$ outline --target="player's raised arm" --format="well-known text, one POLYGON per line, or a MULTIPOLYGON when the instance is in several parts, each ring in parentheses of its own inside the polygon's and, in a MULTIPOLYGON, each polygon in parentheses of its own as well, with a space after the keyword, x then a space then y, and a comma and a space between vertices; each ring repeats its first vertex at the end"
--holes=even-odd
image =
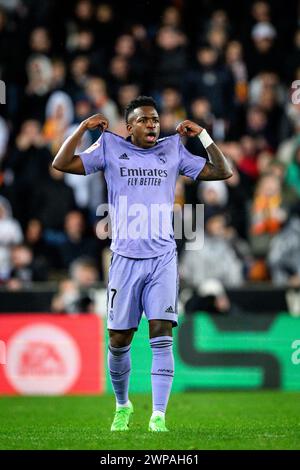
POLYGON ((85 175, 85 170, 81 158, 77 155, 74 154, 77 146, 81 138, 86 130, 90 129, 92 130, 98 128, 102 130, 107 129, 109 124, 107 119, 100 114, 96 114, 81 122, 81 123, 71 136, 65 141, 59 150, 53 161, 52 166, 56 169, 64 172, 76 174, 80 174, 85 175))
POLYGON ((176 131, 182 136, 194 137, 198 136, 206 150, 210 159, 204 166, 196 179, 203 180, 222 180, 230 178, 233 174, 227 159, 219 148, 213 141, 205 129, 204 129, 197 124, 189 120, 185 120, 177 126, 176 131))

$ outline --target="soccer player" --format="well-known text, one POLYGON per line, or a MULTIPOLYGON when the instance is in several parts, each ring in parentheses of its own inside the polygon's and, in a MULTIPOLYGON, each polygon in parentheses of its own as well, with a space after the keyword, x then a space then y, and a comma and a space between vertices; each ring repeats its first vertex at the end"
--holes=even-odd
POLYGON ((134 333, 138 327, 143 310, 148 320, 152 360, 151 376, 153 411, 149 424, 149 431, 166 431, 165 414, 173 380, 174 369, 172 328, 177 325, 177 292, 178 288, 177 255, 172 226, 172 213, 176 180, 178 174, 201 180, 222 180, 230 177, 232 172, 226 158, 204 129, 188 119, 179 124, 174 135, 159 140, 160 122, 156 102, 150 97, 140 96, 127 105, 125 116, 129 137, 125 139, 108 131, 108 120, 98 113, 82 122, 77 129, 63 144, 53 162, 53 167, 64 172, 86 175, 103 170, 107 184, 109 204, 113 206, 112 227, 112 257, 109 275, 107 325, 109 331, 108 364, 112 383, 116 398, 116 411, 110 431, 127 431, 133 406, 128 397, 129 379, 131 367, 130 348, 134 333), (169 209, 167 232, 158 228, 151 232, 151 207, 162 204, 169 209), (135 210, 138 203, 144 208, 143 215, 146 236, 136 237, 130 228, 130 208, 135 210), (209 159, 190 154, 181 142, 181 136, 199 137, 207 151, 209 159), (102 130, 100 138, 84 152, 75 155, 75 150, 85 130, 97 128, 102 130), (124 208, 124 197, 128 213, 124 208))

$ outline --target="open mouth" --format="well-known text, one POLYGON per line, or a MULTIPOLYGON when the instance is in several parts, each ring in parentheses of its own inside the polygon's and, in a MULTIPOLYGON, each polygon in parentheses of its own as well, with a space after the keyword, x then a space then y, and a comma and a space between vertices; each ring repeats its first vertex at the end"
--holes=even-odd
POLYGON ((147 142, 151 142, 151 143, 156 141, 156 133, 154 132, 150 132, 150 133, 146 135, 146 138, 147 142))

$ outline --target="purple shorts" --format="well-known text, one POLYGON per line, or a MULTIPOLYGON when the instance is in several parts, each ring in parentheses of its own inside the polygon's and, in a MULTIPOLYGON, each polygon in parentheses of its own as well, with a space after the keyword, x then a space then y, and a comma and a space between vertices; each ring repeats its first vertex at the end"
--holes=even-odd
POLYGON ((173 322, 173 326, 177 326, 177 306, 178 284, 177 251, 175 249, 155 258, 143 259, 128 258, 113 252, 109 274, 107 315, 107 329, 118 330, 137 329, 143 312, 148 320, 168 320, 173 322))

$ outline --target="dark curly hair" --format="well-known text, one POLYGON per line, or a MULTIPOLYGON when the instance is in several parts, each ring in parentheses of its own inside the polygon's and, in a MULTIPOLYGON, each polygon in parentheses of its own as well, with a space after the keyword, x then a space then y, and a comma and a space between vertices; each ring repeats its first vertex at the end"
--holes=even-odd
POLYGON ((152 97, 144 96, 139 96, 128 104, 125 109, 125 120, 127 124, 129 116, 133 110, 142 106, 150 106, 154 108, 158 111, 157 105, 155 101, 152 97))

